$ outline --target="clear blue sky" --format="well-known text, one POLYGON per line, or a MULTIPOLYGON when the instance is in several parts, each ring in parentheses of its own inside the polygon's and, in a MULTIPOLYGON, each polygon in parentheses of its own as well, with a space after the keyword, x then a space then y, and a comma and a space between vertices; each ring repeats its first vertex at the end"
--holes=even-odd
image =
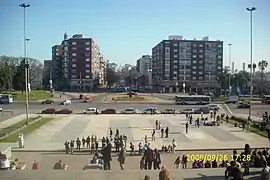
POLYGON ((23 10, 18 5, 23 2, 32 5, 27 10, 27 37, 31 39, 29 46, 29 56, 40 60, 51 59, 51 47, 55 44, 59 44, 62 40, 65 29, 70 36, 76 33, 82 33, 87 37, 92 37, 98 43, 105 58, 118 63, 126 63, 135 64, 135 62, 142 54, 151 54, 151 48, 162 40, 167 38, 170 35, 181 35, 187 39, 200 38, 204 36, 208 36, 214 40, 224 40, 224 65, 228 64, 228 43, 232 43, 232 58, 238 67, 237 69, 241 69, 243 61, 249 62, 249 24, 249 13, 244 9, 254 6, 258 8, 254 13, 254 61, 257 62, 262 59, 270 61, 269 51, 270 51, 270 0, 137 0, 135 1, 129 0, 27 0, 23 1, 19 0, 1 0, 0 13, 0 55, 23 56, 23 10))

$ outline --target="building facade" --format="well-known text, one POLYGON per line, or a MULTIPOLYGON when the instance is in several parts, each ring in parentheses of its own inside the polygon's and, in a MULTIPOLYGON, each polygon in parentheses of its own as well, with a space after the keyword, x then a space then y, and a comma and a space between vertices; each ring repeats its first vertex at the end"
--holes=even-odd
POLYGON ((61 86, 65 89, 76 91, 87 92, 92 91, 99 86, 100 77, 105 78, 102 76, 100 76, 101 66, 100 60, 101 54, 98 46, 92 38, 86 38, 81 34, 76 34, 69 38, 65 32, 64 39, 60 46, 53 46, 53 56, 56 56, 52 59, 55 59, 59 56, 61 63, 59 63, 59 67, 57 67, 57 71, 61 73, 61 86), (59 47, 61 47, 61 57, 59 54, 59 47))
POLYGON ((147 85, 152 85, 152 59, 150 55, 144 55, 139 59, 137 60, 136 65, 136 70, 147 77, 148 80, 147 85))
POLYGON ((153 84, 157 87, 161 87, 162 91, 171 92, 195 92, 197 93, 214 92, 220 91, 220 86, 217 79, 219 73, 222 72, 223 62, 223 41, 209 41, 209 37, 206 37, 201 40, 183 40, 181 36, 170 36, 168 40, 164 40, 152 48, 152 76, 153 84))
POLYGON ((65 82, 63 81, 62 64, 62 45, 54 45, 52 48, 52 69, 51 67, 52 75, 52 84, 55 89, 59 89, 59 87, 61 87, 65 86, 65 82))

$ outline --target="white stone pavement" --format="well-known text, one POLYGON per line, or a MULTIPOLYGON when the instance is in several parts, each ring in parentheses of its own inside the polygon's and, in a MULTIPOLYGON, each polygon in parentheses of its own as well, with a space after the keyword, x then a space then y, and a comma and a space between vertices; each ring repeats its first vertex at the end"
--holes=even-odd
POLYGON ((269 146, 269 141, 265 138, 263 138, 253 133, 247 132, 243 132, 240 128, 236 128, 229 124, 224 123, 218 127, 211 127, 201 126, 200 128, 196 128, 192 125, 189 129, 189 133, 185 134, 185 124, 186 122, 185 115, 159 115, 155 116, 141 115, 71 115, 67 116, 63 115, 59 116, 55 115, 56 119, 45 125, 31 134, 25 137, 25 150, 64 150, 64 140, 74 140, 78 137, 80 138, 90 136, 94 134, 100 139, 104 136, 108 136, 109 132, 109 127, 112 127, 115 134, 115 128, 119 128, 120 132, 126 134, 128 137, 128 142, 134 142, 137 149, 138 143, 144 141, 144 135, 147 135, 150 143, 152 147, 160 148, 163 145, 170 145, 173 139, 176 141, 178 150, 199 149, 220 149, 243 148, 244 144, 249 143, 253 147, 262 147, 269 146), (151 131, 155 126, 156 119, 160 121, 163 127, 169 127, 170 131, 169 134, 169 138, 160 138, 160 131, 156 132, 156 141, 151 141, 151 131))

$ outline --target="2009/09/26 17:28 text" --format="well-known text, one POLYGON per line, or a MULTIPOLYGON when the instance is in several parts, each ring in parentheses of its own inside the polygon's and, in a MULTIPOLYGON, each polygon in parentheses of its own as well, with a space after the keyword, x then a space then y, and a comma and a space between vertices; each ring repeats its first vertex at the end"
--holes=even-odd
POLYGON ((225 161, 234 161, 232 160, 239 161, 237 160, 244 161, 250 161, 251 159, 251 155, 238 155, 240 154, 235 155, 221 154, 187 154, 187 160, 188 162, 193 161, 214 161, 214 160, 218 162, 225 161))

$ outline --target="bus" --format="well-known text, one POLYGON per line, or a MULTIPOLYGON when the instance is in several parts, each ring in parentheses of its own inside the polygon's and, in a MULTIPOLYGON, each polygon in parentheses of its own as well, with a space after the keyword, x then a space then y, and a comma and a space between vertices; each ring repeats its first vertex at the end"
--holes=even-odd
POLYGON ((6 104, 13 103, 13 99, 12 95, 8 94, 0 94, 0 104, 6 104))
POLYGON ((201 105, 210 104, 211 102, 211 98, 210 96, 200 95, 183 95, 179 96, 175 96, 175 104, 178 105, 201 105))
POLYGON ((262 103, 265 104, 270 104, 270 95, 264 95, 262 98, 262 103))

